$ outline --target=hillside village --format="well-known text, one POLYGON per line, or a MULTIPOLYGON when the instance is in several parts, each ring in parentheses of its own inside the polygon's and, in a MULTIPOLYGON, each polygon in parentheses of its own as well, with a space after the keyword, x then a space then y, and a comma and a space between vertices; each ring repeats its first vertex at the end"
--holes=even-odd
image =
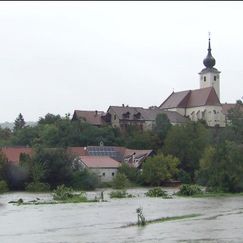
MULTIPOLYGON (((161 151, 168 156, 174 155, 176 158, 166 157, 159 157, 168 162, 166 169, 170 168, 170 161, 175 161, 173 169, 169 176, 164 178, 159 178, 156 183, 169 180, 189 182, 195 182, 200 170, 200 162, 204 155, 204 150, 208 148, 208 144, 214 144, 221 140, 225 142, 224 131, 232 122, 232 111, 243 112, 243 106, 241 102, 233 104, 221 104, 220 99, 220 72, 215 67, 216 62, 211 52, 211 43, 209 37, 207 56, 203 61, 204 67, 199 73, 199 89, 173 92, 157 106, 153 106, 148 108, 127 106, 128 105, 116 106, 111 105, 106 112, 95 110, 91 111, 75 110, 71 118, 67 117, 62 118, 58 115, 47 114, 45 118, 41 118, 35 126, 26 126, 22 114, 16 119, 13 131, 6 129, 1 130, 2 138, 1 145, 2 161, 6 160, 10 167, 7 171, 7 177, 12 179, 11 170, 16 170, 23 176, 20 167, 26 163, 30 168, 34 167, 35 155, 43 163, 42 155, 39 151, 44 147, 51 150, 45 154, 47 161, 57 158, 65 164, 64 157, 69 163, 70 170, 75 167, 79 170, 87 169, 96 175, 101 183, 112 182, 124 164, 135 169, 136 173, 145 172, 144 161, 152 159, 155 155, 161 156, 161 151), (68 157, 65 153, 72 154, 72 160, 68 157)), ((134 181, 147 184, 154 184, 143 176, 134 181)), ((235 132, 233 127, 229 127, 231 136, 225 138, 235 140, 238 135, 231 135, 235 132)), ((57 183, 51 178, 47 182, 53 186, 57 183)), ((237 141, 237 143, 241 143, 241 136, 237 141)))
POLYGON ((93 125, 100 126, 104 124, 108 124, 114 127, 118 127, 125 130, 127 126, 133 125, 138 127, 142 130, 152 130, 155 124, 156 116, 161 113, 165 113, 173 125, 186 123, 189 119, 192 121, 204 120, 210 128, 216 126, 225 127, 228 121, 228 113, 230 109, 234 108, 236 104, 222 103, 220 101, 220 71, 214 67, 216 63, 216 59, 212 56, 210 38, 208 39, 208 50, 206 58, 203 60, 204 68, 199 73, 199 81, 200 85, 199 89, 193 90, 187 90, 176 92, 173 91, 160 105, 148 108, 125 106, 124 104, 121 106, 110 106, 106 112, 102 111, 89 111, 75 110, 73 114, 73 120, 80 119, 93 125))

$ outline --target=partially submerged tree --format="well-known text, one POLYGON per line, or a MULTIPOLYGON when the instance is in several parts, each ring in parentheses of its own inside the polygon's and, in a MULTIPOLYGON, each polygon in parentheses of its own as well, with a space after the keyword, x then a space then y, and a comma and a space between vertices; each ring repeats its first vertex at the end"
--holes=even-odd
POLYGON ((148 158, 143 164, 142 169, 142 178, 145 184, 155 186, 159 186, 164 181, 175 178, 178 173, 178 171, 179 159, 170 155, 157 154, 156 156, 148 158))

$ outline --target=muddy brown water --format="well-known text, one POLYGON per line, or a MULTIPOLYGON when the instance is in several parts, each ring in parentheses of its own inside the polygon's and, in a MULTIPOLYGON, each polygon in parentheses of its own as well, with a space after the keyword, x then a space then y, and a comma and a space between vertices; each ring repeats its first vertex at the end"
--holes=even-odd
MULTIPOLYGON (((25 205, 17 206, 7 202, 21 198, 25 201, 32 200, 38 198, 43 201, 52 199, 51 194, 37 194, 20 192, 16 193, 9 193, 0 195, 0 243, 73 243, 92 242, 96 243, 117 242, 194 242, 243 242, 243 197, 239 196, 212 198, 184 198, 173 196, 173 199, 148 198, 143 195, 148 189, 141 188, 137 189, 131 189, 127 191, 137 196, 135 198, 119 199, 110 199, 109 194, 110 190, 105 190, 104 195, 107 202, 84 203, 74 204, 36 205, 25 205), (145 227, 122 227, 137 221, 136 208, 142 207, 145 218, 149 220, 164 217, 182 216, 192 214, 201 214, 197 217, 163 222, 146 225, 145 227)), ((95 195, 100 196, 100 191, 86 193, 92 199, 95 195)), ((174 193, 172 189, 167 189, 170 194, 174 193)))

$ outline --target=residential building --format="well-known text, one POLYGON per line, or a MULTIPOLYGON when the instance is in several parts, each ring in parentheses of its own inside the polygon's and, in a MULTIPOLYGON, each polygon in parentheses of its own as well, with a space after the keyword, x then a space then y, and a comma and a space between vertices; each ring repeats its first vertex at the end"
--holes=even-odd
POLYGON ((111 182, 116 175, 118 169, 121 164, 122 163, 120 163, 108 156, 79 156, 79 162, 83 168, 87 168, 91 171, 98 175, 98 178, 99 176, 101 182, 111 182))
POLYGON ((8 161, 9 162, 13 164, 19 164, 20 160, 21 160, 21 156, 25 154, 31 156, 32 154, 32 148, 28 147, 2 147, 0 150, 6 157, 8 161))
POLYGON ((124 106, 110 106, 107 112, 107 116, 109 115, 110 118, 109 123, 115 128, 119 128, 122 130, 126 130, 129 126, 133 126, 141 130, 141 131, 152 130, 155 125, 156 116, 159 114, 166 114, 171 123, 175 125, 176 124, 181 124, 187 122, 188 119, 186 118, 182 115, 174 111, 165 111, 156 107, 149 108, 147 109, 140 107, 134 107, 126 106, 122 105, 124 106))
POLYGON ((105 115, 106 115, 105 112, 101 111, 89 111, 79 110, 75 110, 72 119, 72 121, 76 121, 78 120, 82 122, 85 122, 91 125, 93 125, 99 127, 105 124, 106 123, 105 118, 106 118, 105 115))

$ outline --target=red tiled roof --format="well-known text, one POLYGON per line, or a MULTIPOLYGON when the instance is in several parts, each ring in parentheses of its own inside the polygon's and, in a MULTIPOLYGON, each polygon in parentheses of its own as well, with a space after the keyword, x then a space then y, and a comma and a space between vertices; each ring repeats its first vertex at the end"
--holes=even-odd
POLYGON ((87 148, 85 147, 68 147, 68 148, 67 150, 73 154, 79 156, 84 156, 88 154, 87 152, 87 148))
POLYGON ((89 168, 118 168, 120 165, 120 163, 113 159, 107 156, 80 156, 80 160, 89 168))
POLYGON ((210 105, 220 106, 221 105, 217 95, 214 88, 212 87, 208 87, 206 88, 198 89, 194 90, 190 90, 172 93, 161 105, 160 107, 161 109, 178 108, 186 108, 203 106, 210 105))
POLYGON ((209 105, 221 105, 217 95, 214 88, 212 87, 208 87, 206 88, 205 88, 194 90, 191 91, 190 96, 188 100, 187 107, 196 107, 209 105))
POLYGON ((186 107, 188 98, 189 98, 190 90, 186 90, 186 91, 177 92, 173 92, 160 106, 159 108, 164 109, 171 108, 175 108, 179 107, 183 108, 186 107))
POLYGON ((101 111, 87 111, 75 110, 73 116, 72 120, 79 119, 81 119, 88 123, 92 125, 100 125, 104 124, 103 118, 101 117, 105 115, 105 112, 101 111))
MULTIPOLYGON (((240 104, 233 103, 235 104, 230 103, 232 104, 222 104, 222 111, 224 115, 228 115, 228 112, 232 109, 236 107, 236 106, 240 104)), ((240 111, 242 111, 243 113, 243 105, 238 106, 240 107, 240 111)))
POLYGON ((1 149, 1 150, 6 156, 9 162, 11 162, 17 164, 20 162, 20 155, 24 153, 25 154, 31 155, 32 153, 32 148, 24 147, 4 147, 2 148, 1 149))
POLYGON ((140 150, 130 149, 126 149, 124 155, 125 157, 130 156, 134 154, 135 157, 138 158, 144 155, 147 157, 148 156, 154 151, 152 150, 140 150))

